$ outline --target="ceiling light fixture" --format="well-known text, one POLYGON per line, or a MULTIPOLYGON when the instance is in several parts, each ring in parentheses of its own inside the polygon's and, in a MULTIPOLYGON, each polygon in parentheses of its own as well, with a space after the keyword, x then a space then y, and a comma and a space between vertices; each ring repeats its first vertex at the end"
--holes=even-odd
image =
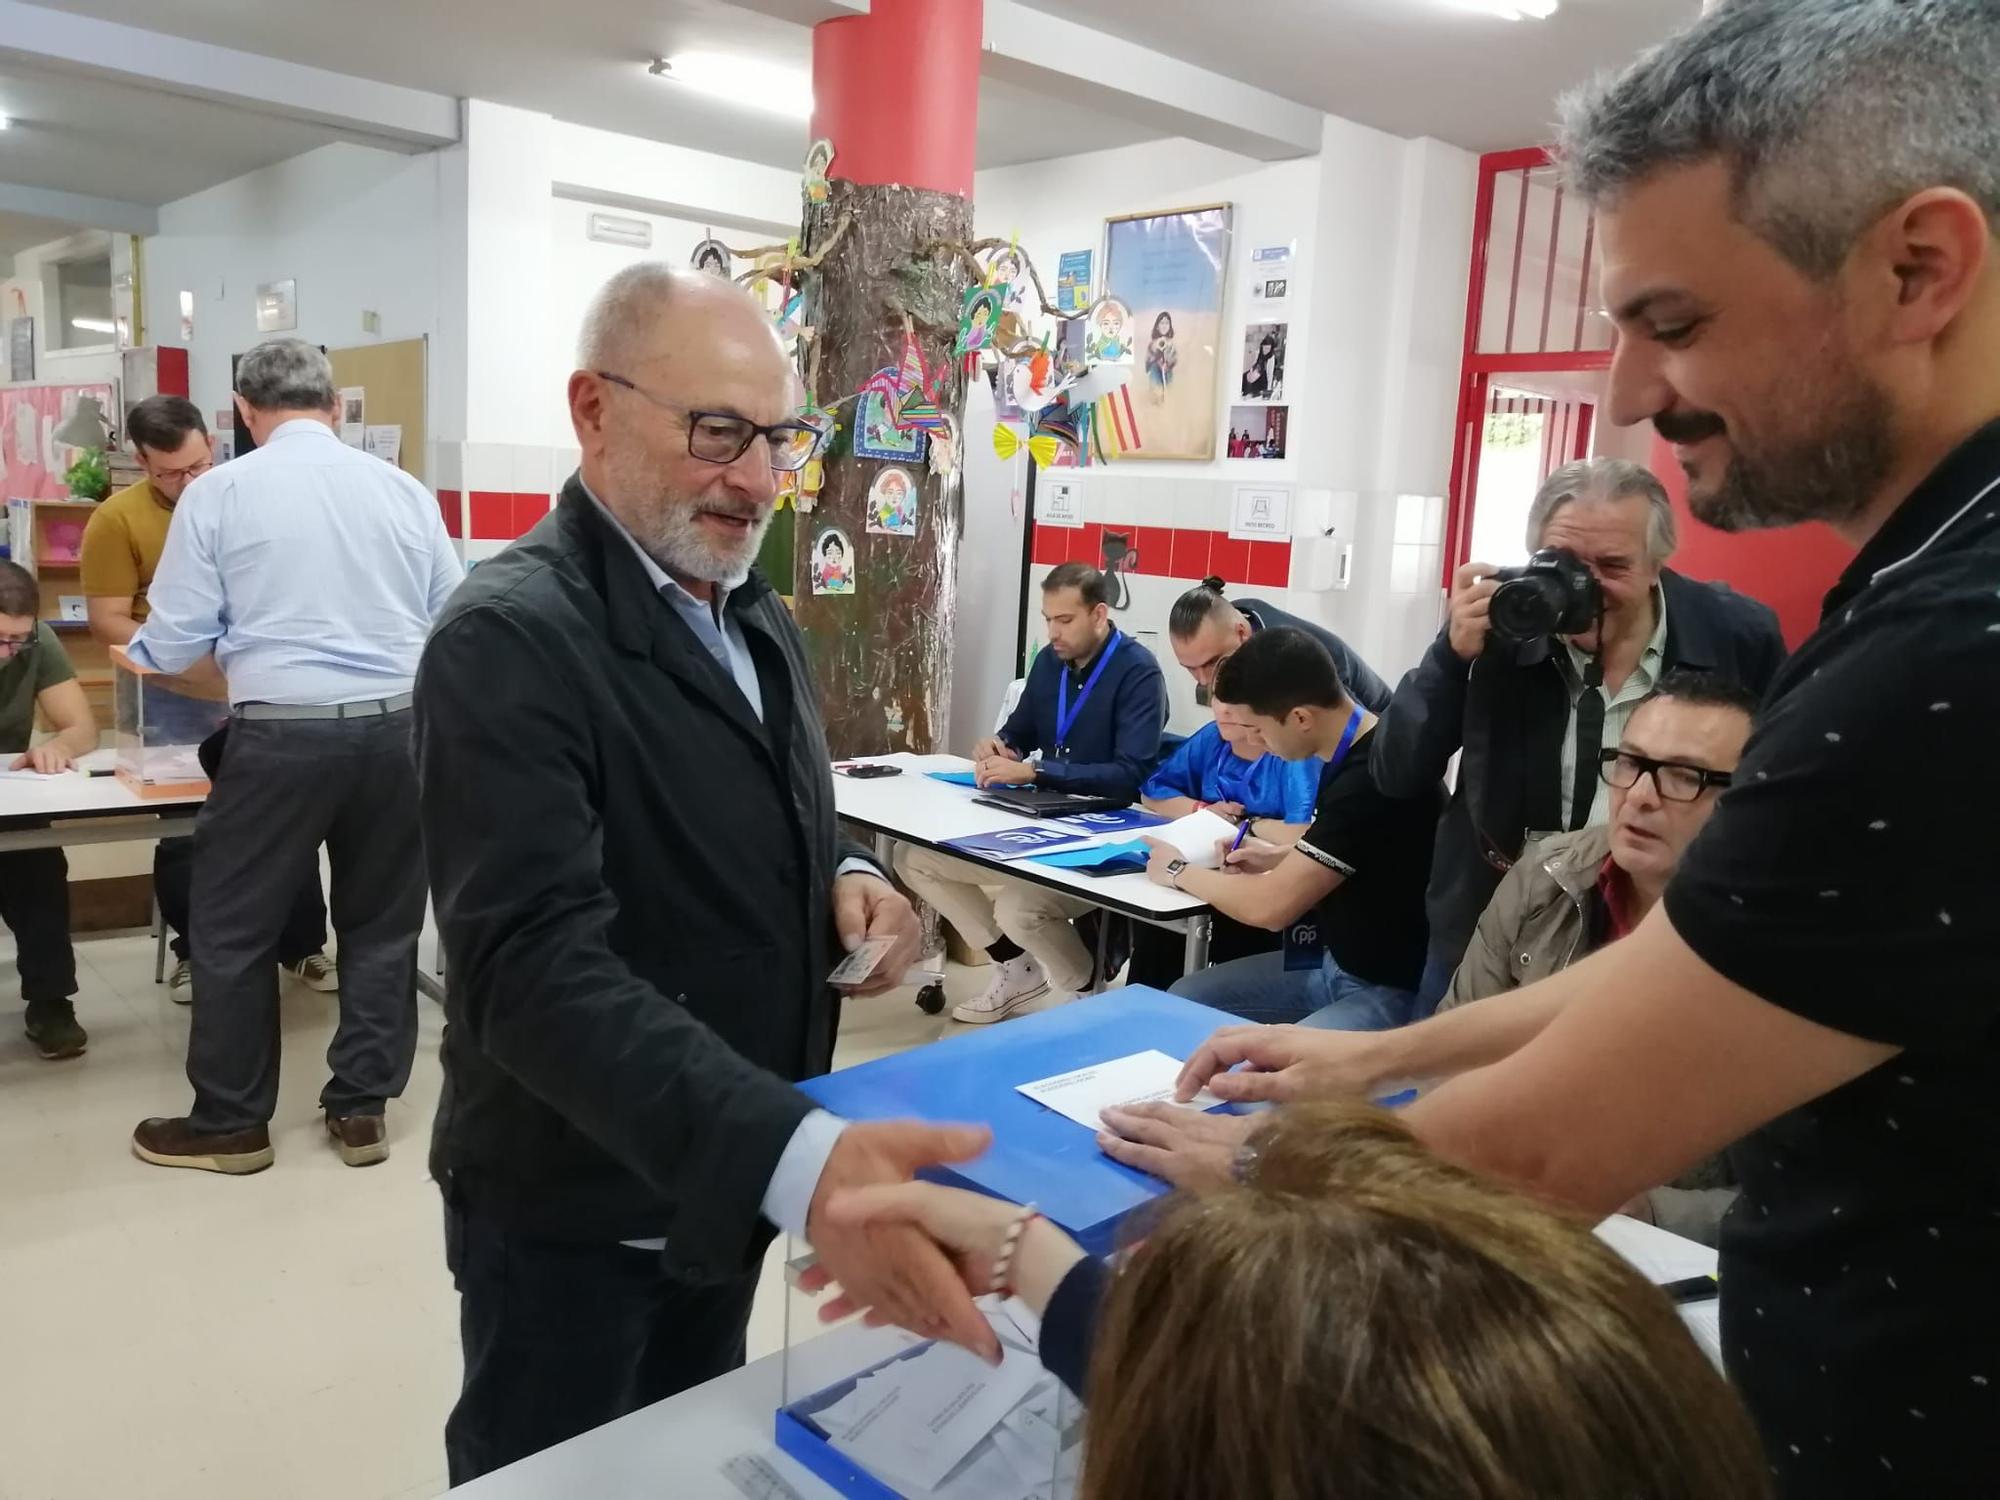
POLYGON ((752 109, 803 120, 811 117, 813 102, 810 76, 804 71, 760 59, 722 53, 692 52, 669 58, 654 58, 647 68, 650 75, 671 81, 692 91, 752 109))
POLYGON ((4 131, 10 127, 12 123, 10 117, 0 113, 0 131, 4 131))
POLYGON ((1477 8, 1502 19, 1513 21, 1530 18, 1540 20, 1549 18, 1558 8, 1559 0, 1472 0, 1477 8))

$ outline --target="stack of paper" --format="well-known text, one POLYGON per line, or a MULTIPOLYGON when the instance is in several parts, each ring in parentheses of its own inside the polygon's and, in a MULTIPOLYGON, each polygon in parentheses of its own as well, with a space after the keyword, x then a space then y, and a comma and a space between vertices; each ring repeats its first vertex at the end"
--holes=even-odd
MULTIPOLYGON (((986 1311, 1002 1344, 1003 1362, 997 1370, 957 1346, 938 1342, 862 1376, 847 1395, 813 1415, 834 1447, 909 1500, 1055 1500, 1063 1447, 1060 1386, 1040 1367, 1031 1318, 1015 1301, 986 1311)), ((1066 1469, 1074 1481, 1075 1453, 1066 1469)))
MULTIPOLYGON (((1176 1083, 1184 1063, 1156 1050, 1148 1050, 1017 1086, 1017 1091, 1093 1131, 1102 1129, 1101 1113, 1104 1109, 1146 1103, 1175 1103, 1176 1083)), ((1205 1112, 1227 1102, 1204 1088, 1182 1107, 1205 1112)))

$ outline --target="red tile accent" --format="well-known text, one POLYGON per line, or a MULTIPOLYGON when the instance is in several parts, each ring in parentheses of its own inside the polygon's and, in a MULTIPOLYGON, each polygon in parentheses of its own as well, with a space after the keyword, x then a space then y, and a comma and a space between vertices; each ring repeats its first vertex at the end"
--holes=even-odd
POLYGON ((1249 581, 1253 586, 1283 589, 1289 586, 1291 542, 1258 541, 1252 542, 1249 581))
POLYGON ((1087 523, 1071 531, 1066 560, 1081 562, 1093 567, 1101 566, 1102 523, 1087 523))
POLYGON ((1068 543, 1066 529, 1037 522, 1034 536, 1033 563, 1038 566, 1053 566, 1065 560, 1068 543))
POLYGON ((462 540, 465 530, 463 503, 461 492, 456 490, 439 490, 437 496, 445 528, 449 537, 462 540))
POLYGON ((1225 532, 1214 532, 1211 541, 1209 572, 1232 584, 1242 584, 1250 581, 1250 543, 1246 540, 1230 538, 1225 532))
POLYGON ((1174 533, 1171 528, 1148 526, 1136 527, 1134 545, 1138 553, 1138 566, 1136 571, 1145 576, 1172 576, 1174 533))
POLYGON ((518 494, 513 495, 514 530, 512 535, 517 537, 523 535, 546 516, 550 508, 550 497, 547 493, 518 494))
POLYGON ((1173 532, 1172 559, 1170 573, 1173 577, 1198 581, 1209 575, 1211 543, 1214 534, 1206 530, 1178 529, 1173 532))
POLYGON ((511 540, 515 534, 513 527, 513 496, 509 493, 485 491, 472 491, 469 495, 469 529, 471 540, 511 540))

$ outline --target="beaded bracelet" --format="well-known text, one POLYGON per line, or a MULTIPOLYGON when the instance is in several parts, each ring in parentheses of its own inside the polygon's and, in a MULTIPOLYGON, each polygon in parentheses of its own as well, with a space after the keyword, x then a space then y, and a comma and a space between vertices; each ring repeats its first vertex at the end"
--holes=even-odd
POLYGON ((997 1294, 1008 1291, 1011 1272, 1020 1243, 1029 1224, 1041 1216, 1033 1204, 1023 1206, 1009 1227, 1001 1249, 994 1261, 989 1283, 989 1292, 997 1294))

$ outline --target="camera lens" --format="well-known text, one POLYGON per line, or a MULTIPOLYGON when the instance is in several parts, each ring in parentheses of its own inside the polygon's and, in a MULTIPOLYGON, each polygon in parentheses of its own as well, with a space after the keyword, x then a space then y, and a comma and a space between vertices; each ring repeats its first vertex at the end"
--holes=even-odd
POLYGON ((1494 634, 1508 641, 1526 643, 1554 633, 1565 612, 1569 593, 1561 579, 1544 572, 1530 572, 1502 584, 1492 597, 1490 607, 1491 628, 1494 634))

